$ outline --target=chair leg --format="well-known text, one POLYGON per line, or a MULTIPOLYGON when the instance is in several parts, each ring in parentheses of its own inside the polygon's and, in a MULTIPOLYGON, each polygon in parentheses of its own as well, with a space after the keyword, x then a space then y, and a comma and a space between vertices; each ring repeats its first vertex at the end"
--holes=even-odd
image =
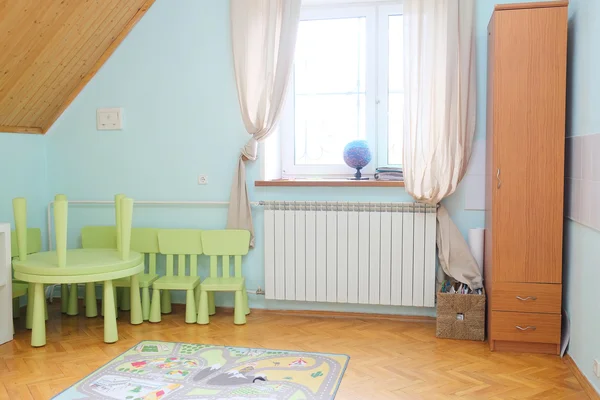
POLYGON ((215 306, 215 293, 213 292, 208 292, 208 301, 209 315, 213 315, 216 313, 215 306))
POLYGON ((104 343, 113 343, 118 341, 118 334, 116 318, 115 299, 113 282, 110 280, 104 282, 104 293, 103 297, 104 305, 104 343))
POLYGON ((195 291, 196 309, 199 310, 200 304, 200 297, 201 289, 200 291, 201 285, 199 285, 194 289, 195 291))
POLYGON ((135 275, 130 278, 130 289, 124 288, 124 295, 123 299, 128 298, 130 299, 130 323, 133 325, 141 324, 143 322, 141 302, 140 296, 139 279, 139 275, 135 275))
POLYGON ((86 317, 91 318, 98 316, 97 305, 95 290, 95 282, 89 282, 85 284, 85 311, 86 317))
POLYGON ((13 319, 16 319, 20 317, 20 298, 13 298, 13 319))
POLYGON ((49 320, 48 319, 48 303, 45 296, 45 290, 44 292, 44 313, 45 321, 49 320))
POLYGON ((68 300, 69 296, 69 292, 68 285, 66 284, 61 284, 61 313, 66 314, 68 310, 68 305, 69 301, 68 300))
POLYGON ((238 325, 242 325, 246 323, 245 308, 244 299, 242 290, 235 291, 234 312, 234 324, 238 325))
POLYGON ((150 322, 154 322, 156 323, 161 322, 161 294, 159 289, 153 289, 153 293, 152 296, 150 313, 149 320, 150 322))
POLYGON ((33 310, 33 318, 32 325, 31 346, 34 347, 40 347, 46 344, 45 322, 44 313, 44 304, 45 300, 44 291, 44 287, 42 283, 34 283, 33 310))
POLYGON ((73 283, 72 285, 71 283, 68 301, 68 306, 67 315, 74 316, 78 315, 78 288, 77 284, 73 283))
POLYGON ((148 287, 144 287, 143 289, 142 287, 142 316, 144 321, 148 320, 150 315, 150 292, 148 287))
POLYGON ((194 290, 190 290, 186 290, 186 313, 185 322, 188 323, 193 323, 197 322, 196 307, 196 302, 194 294, 194 290))
POLYGON ((27 298, 26 321, 26 329, 32 329, 33 323, 34 300, 35 296, 34 288, 35 284, 29 283, 28 287, 27 298))
POLYGON ((207 291, 201 289, 200 294, 200 299, 197 319, 197 323, 200 324, 208 324, 209 322, 209 312, 208 299, 208 295, 207 291))
POLYGON ((114 301, 115 315, 118 320, 118 310, 119 312, 118 305, 118 291, 116 287, 115 289, 113 284, 113 297, 114 301))
POLYGON ((121 298, 119 303, 120 305, 120 309, 123 311, 128 311, 131 309, 130 288, 123 288, 121 294, 121 298))
POLYGON ((244 288, 243 293, 244 297, 245 309, 245 314, 248 315, 250 314, 250 311, 248 297, 248 293, 246 288, 244 288))
POLYGON ((170 290, 164 290, 161 297, 161 312, 164 314, 170 314, 172 311, 171 298, 171 294, 170 290))

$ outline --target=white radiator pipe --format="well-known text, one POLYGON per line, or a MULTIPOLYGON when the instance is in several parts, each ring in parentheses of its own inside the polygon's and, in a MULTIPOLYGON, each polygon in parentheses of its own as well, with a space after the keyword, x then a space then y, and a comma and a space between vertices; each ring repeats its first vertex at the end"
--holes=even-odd
MULTIPOLYGON (((192 205, 205 206, 216 205, 220 206, 225 205, 229 205, 229 202, 225 201, 159 201, 149 200, 151 201, 144 200, 138 201, 134 201, 134 205, 192 205)), ((48 250, 52 250, 53 245, 52 240, 52 229, 51 210, 55 201, 51 201, 48 205, 47 210, 47 221, 48 243, 48 250)), ((69 200, 68 204, 95 205, 113 205, 115 201, 109 200, 69 200)), ((251 206, 260 206, 262 202, 250 202, 251 206)))

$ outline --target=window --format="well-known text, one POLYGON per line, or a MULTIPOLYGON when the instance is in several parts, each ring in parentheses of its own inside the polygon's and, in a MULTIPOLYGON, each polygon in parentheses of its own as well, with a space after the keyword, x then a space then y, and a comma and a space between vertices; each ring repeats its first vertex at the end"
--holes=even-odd
POLYGON ((358 139, 367 139, 373 154, 373 160, 362 172, 367 174, 374 173, 376 166, 399 165, 402 161, 403 88, 403 23, 401 6, 382 5, 374 3, 368 6, 354 7, 339 5, 335 7, 313 7, 303 9, 297 39, 294 70, 280 129, 282 148, 282 164, 283 176, 319 175, 323 176, 350 175, 354 172, 343 162, 343 148, 348 142, 358 139))

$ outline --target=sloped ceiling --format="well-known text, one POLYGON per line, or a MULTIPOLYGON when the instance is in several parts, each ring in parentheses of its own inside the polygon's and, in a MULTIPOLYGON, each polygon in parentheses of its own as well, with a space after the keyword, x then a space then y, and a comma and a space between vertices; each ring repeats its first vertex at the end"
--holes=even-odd
POLYGON ((155 0, 0 0, 0 132, 14 132, 45 133, 96 73, 155 0))

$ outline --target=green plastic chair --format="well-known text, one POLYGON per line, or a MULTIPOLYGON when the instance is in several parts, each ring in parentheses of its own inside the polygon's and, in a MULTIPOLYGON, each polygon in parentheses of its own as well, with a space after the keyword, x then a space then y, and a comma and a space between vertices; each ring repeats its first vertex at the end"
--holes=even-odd
MULTIPOLYGON (((40 228, 26 228, 26 237, 27 241, 26 252, 27 255, 38 253, 42 250, 42 236, 40 228)), ((13 311, 19 312, 20 306, 18 299, 20 297, 29 295, 29 293, 33 293, 33 286, 25 282, 19 280, 13 279, 13 293, 16 289, 19 294, 17 298, 13 295, 13 311), (25 290, 23 293, 23 284, 25 286, 25 290), (17 303, 17 309, 14 308, 17 303)), ((17 242, 18 240, 16 230, 11 230, 11 259, 18 259, 18 253, 19 251, 17 242)), ((27 329, 31 329, 33 321, 33 307, 27 307, 26 326, 27 329)), ((45 304, 46 308, 45 315, 45 319, 48 320, 47 309, 47 304, 45 304)), ((28 298, 27 304, 31 303, 29 298, 28 298)))
MULTIPOLYGON (((20 297, 26 296, 28 291, 28 284, 23 282, 16 282, 12 281, 12 289, 13 311, 13 319, 19 318, 20 314, 20 297)), ((13 334, 15 333, 14 324, 13 322, 13 334)), ((11 254, 15 254, 14 252, 11 254)))
POLYGON ((116 226, 84 226, 81 231, 82 248, 109 248, 113 249, 117 248, 116 226))
MULTIPOLYGON (((153 228, 132 228, 131 235, 131 249, 143 254, 145 259, 148 256, 147 271, 139 275, 139 284, 142 291, 142 316, 143 320, 149 320, 150 316, 150 287, 159 277, 156 272, 156 259, 159 252, 158 235, 159 229, 153 228)), ((131 278, 125 278, 114 281, 115 287, 122 288, 131 288, 131 278)), ((124 289, 121 304, 121 310, 129 310, 129 291, 124 289)))
MULTIPOLYGON (((27 248, 26 250, 28 255, 40 252, 42 249, 42 237, 40 228, 28 228, 26 232, 27 238, 27 248)), ((18 297, 26 296, 28 292, 27 288, 28 284, 19 280, 13 279, 13 300, 14 298, 13 307, 15 306, 15 301, 19 308, 12 310, 19 312, 20 306, 18 301, 18 297), (14 293, 16 289, 19 295, 16 299, 14 293), (25 288, 24 294, 21 295, 23 284, 25 288)), ((11 259, 18 259, 18 254, 17 235, 14 229, 11 233, 11 259)), ((31 329, 32 325, 32 307, 28 309, 26 325, 27 329, 31 329)), ((47 310, 46 312, 46 320, 47 318, 47 310)))
POLYGON ((242 275, 242 257, 249 252, 250 232, 243 230, 215 230, 202 232, 202 242, 204 253, 210 256, 210 276, 200 284, 200 294, 199 309, 197 319, 197 324, 208 324, 210 307, 209 302, 209 293, 220 291, 235 292, 234 315, 234 324, 241 325, 246 323, 246 315, 250 313, 245 283, 245 279, 242 275), (219 277, 218 268, 218 256, 222 257, 222 273, 219 277), (234 256, 234 273, 231 277, 230 262, 230 256, 234 256))
MULTIPOLYGON (((163 297, 169 296, 169 290, 186 290, 186 323, 196 323, 196 291, 200 283, 200 279, 197 275, 198 263, 197 264, 198 255, 202 255, 202 246, 201 235, 202 231, 189 229, 160 229, 158 233, 159 252, 166 255, 166 276, 161 277, 154 281, 149 322, 161 322, 161 290, 165 291, 163 297), (174 259, 177 254, 177 275, 175 275, 174 259), (189 258, 189 273, 186 274, 186 258, 189 258)), ((170 313, 170 302, 166 305, 163 301, 163 313, 170 313)))
MULTIPOLYGON (((27 236, 27 254, 33 254, 42 251, 42 236, 40 228, 28 228, 26 232, 27 236)), ((15 258, 19 256, 18 255, 17 234, 15 230, 11 230, 11 258, 15 258)))

